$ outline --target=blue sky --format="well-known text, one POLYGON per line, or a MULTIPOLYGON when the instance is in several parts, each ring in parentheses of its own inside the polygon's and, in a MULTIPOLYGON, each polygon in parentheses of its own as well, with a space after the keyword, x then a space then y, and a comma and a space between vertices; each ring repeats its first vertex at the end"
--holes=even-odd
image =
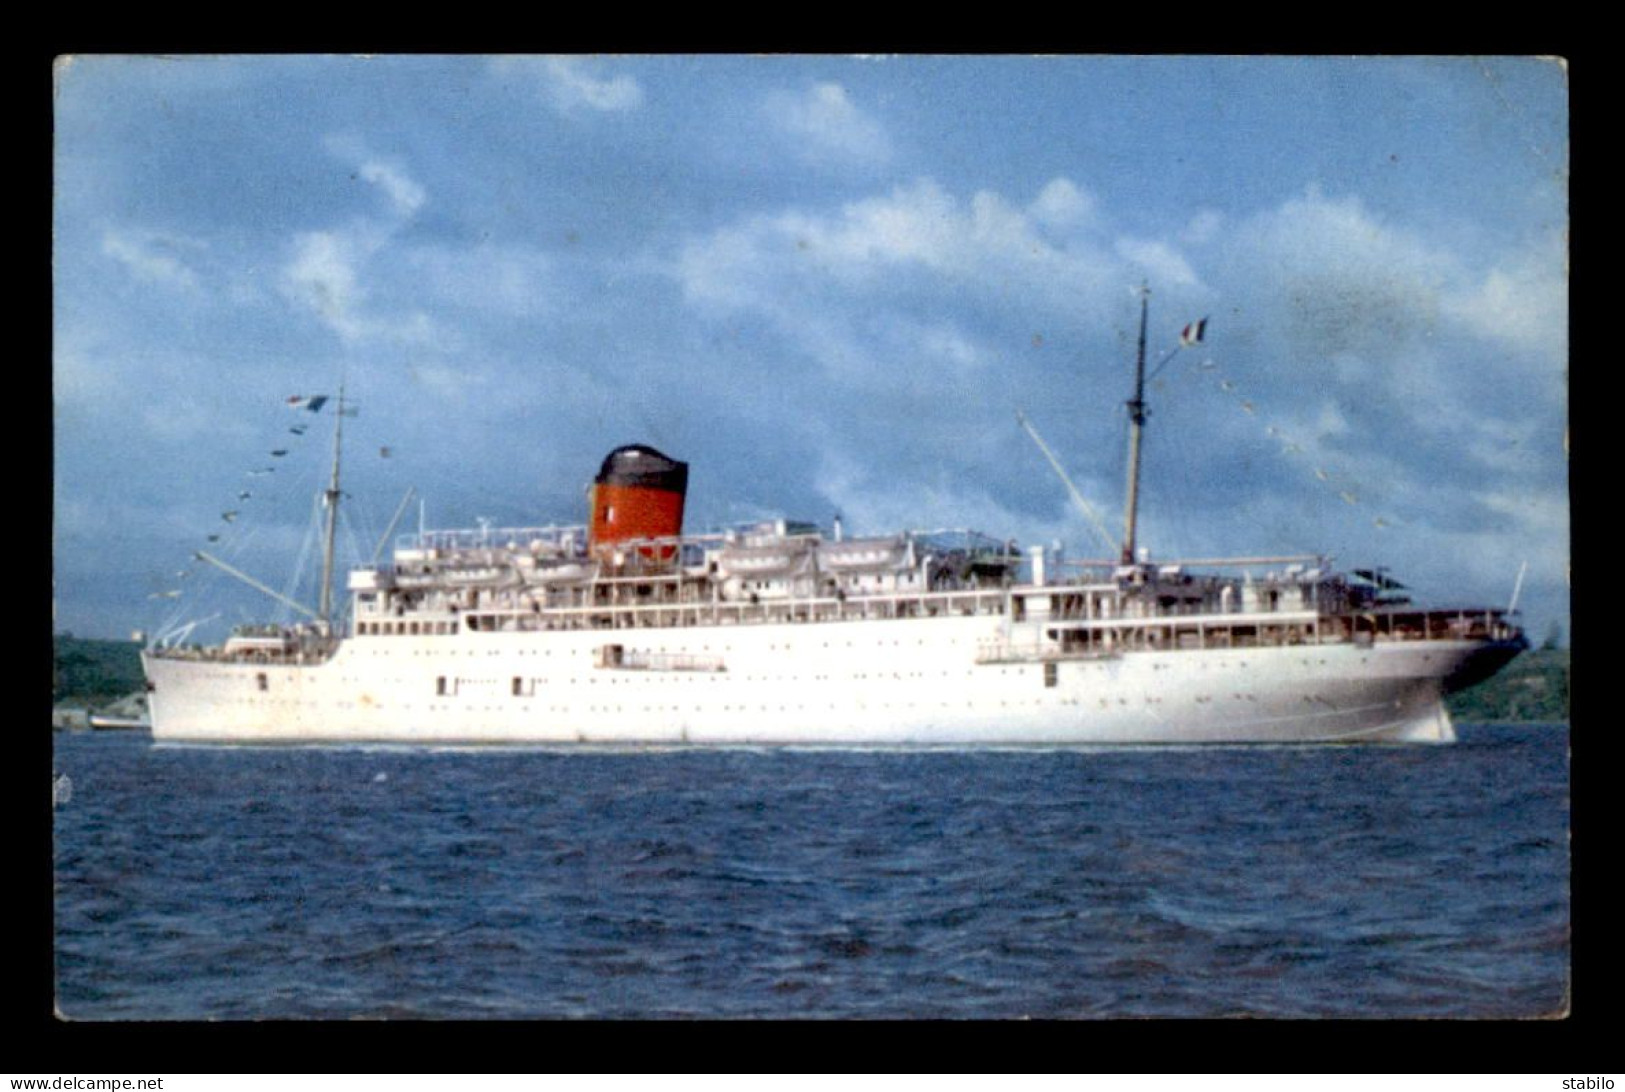
POLYGON ((1160 557, 1329 552, 1344 566, 1385 565, 1431 603, 1505 603, 1526 560, 1522 602, 1534 638, 1568 622, 1568 86, 1560 63, 1531 58, 726 57, 88 57, 59 60, 55 76, 54 295, 55 627, 111 638, 203 618, 202 636, 280 609, 190 558, 201 547, 307 602, 316 566, 304 546, 330 448, 332 417, 288 408, 290 395, 333 394, 342 376, 361 411, 347 425, 345 545, 368 557, 407 487, 419 490, 430 527, 584 522, 584 487, 613 446, 647 442, 691 464, 690 529, 783 514, 825 523, 838 511, 853 533, 964 526, 1093 558, 1106 551, 1014 417, 1023 409, 1118 534, 1139 284, 1151 285, 1151 353, 1172 349, 1185 322, 1210 315, 1207 342, 1174 356, 1151 386, 1140 542, 1160 557))

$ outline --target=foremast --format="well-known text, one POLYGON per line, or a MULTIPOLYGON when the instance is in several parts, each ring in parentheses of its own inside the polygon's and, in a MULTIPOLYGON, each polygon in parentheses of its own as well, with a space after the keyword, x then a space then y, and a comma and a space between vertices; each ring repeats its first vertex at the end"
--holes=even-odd
MULTIPOLYGON (((231 577, 312 619, 312 623, 302 624, 303 639, 316 634, 325 639, 334 636, 334 604, 333 581, 336 559, 337 508, 342 495, 341 478, 343 419, 357 411, 347 403, 341 379, 335 416, 333 459, 328 484, 321 494, 325 510, 322 553, 322 572, 316 610, 298 602, 209 553, 200 549, 193 554, 195 558, 219 569, 231 577)), ((323 395, 290 398, 288 404, 316 411, 332 399, 323 395)))
POLYGON ((333 458, 329 485, 324 493, 325 519, 322 575, 319 593, 318 620, 328 633, 332 633, 332 584, 335 561, 336 530, 338 505, 341 494, 340 483, 343 421, 346 414, 345 389, 341 380, 338 394, 335 421, 333 458))

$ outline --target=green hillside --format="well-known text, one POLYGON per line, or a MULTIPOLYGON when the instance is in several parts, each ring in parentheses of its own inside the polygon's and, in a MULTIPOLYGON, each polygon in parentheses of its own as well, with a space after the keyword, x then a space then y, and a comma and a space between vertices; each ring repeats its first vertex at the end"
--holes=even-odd
POLYGON ((75 638, 66 634, 53 637, 53 704, 81 705, 94 707, 144 689, 144 679, 139 660, 140 645, 132 642, 75 638))
POLYGON ((1464 722, 1505 721, 1568 721, 1570 717, 1570 649, 1547 649, 1526 651, 1494 677, 1469 689, 1450 696, 1445 704, 1454 719, 1464 722))

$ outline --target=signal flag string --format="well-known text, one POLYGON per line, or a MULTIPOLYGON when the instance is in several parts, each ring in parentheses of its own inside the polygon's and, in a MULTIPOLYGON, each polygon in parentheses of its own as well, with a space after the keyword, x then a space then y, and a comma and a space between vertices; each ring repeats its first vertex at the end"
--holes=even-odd
MULTIPOLYGON (((1311 462, 1303 445, 1292 438, 1285 430, 1274 424, 1267 424, 1265 433, 1278 443, 1280 454, 1307 468, 1316 480, 1324 485, 1348 506, 1365 508, 1357 483, 1347 476, 1311 462)), ((1189 373, 1200 379, 1207 379, 1243 413, 1250 417, 1258 418, 1259 410, 1255 402, 1245 397, 1237 384, 1222 374, 1213 360, 1209 358, 1192 363, 1189 373)), ((1373 528, 1384 529, 1397 525, 1400 521, 1390 515, 1375 514, 1371 521, 1373 528)))
MULTIPOLYGON (((239 507, 223 509, 219 519, 228 527, 234 526, 243 514, 243 505, 255 497, 255 490, 240 487, 234 501, 239 507)), ((285 401, 289 409, 319 413, 330 399, 327 395, 304 396, 295 395, 285 401)), ((175 574, 175 581, 186 581, 198 571, 201 561, 195 551, 186 567, 175 574)), ((171 587, 149 594, 148 599, 179 599, 185 589, 171 587)), ((209 545, 225 542, 229 547, 232 543, 223 530, 218 529, 205 534, 204 539, 209 545)), ((276 465, 263 465, 247 470, 245 477, 258 478, 276 473, 276 465)), ((268 450, 269 458, 281 460, 293 453, 292 446, 278 446, 268 450)), ((302 438, 310 427, 307 422, 286 427, 287 434, 302 438)))

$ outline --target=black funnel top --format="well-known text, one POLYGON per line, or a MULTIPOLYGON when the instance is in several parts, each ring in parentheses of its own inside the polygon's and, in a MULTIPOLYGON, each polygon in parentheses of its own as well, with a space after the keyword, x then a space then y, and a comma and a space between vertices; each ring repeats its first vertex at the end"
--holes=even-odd
POLYGON ((605 459, 595 481, 599 484, 651 488, 682 494, 686 492, 688 464, 672 459, 648 445, 632 444, 615 449, 605 459))

